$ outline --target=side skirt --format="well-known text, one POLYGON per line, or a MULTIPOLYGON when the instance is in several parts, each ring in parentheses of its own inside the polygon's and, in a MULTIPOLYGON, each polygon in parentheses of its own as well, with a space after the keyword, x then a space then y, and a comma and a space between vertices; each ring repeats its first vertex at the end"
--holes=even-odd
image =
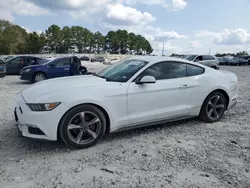
POLYGON ((116 130, 110 131, 113 132, 119 132, 127 130, 140 128, 144 127, 148 127, 149 126, 163 124, 165 123, 177 121, 186 119, 190 119, 198 116, 188 115, 187 116, 177 117, 176 117, 165 119, 149 122, 142 122, 134 124, 126 125, 118 127, 116 130))

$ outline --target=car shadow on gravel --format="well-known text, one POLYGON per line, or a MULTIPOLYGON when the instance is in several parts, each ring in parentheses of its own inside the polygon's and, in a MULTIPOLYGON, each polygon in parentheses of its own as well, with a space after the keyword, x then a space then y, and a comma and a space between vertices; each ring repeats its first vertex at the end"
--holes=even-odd
POLYGON ((16 82, 11 82, 11 84, 16 85, 32 85, 32 82, 24 81, 14 81, 16 82))
MULTIPOLYGON (((71 151, 74 151, 74 149, 70 148, 64 144, 61 140, 57 141, 40 140, 28 138, 23 137, 19 131, 14 121, 12 121, 7 123, 8 130, 3 130, 0 134, 0 148, 3 152, 4 149, 6 155, 13 153, 13 150, 22 150, 36 152, 41 152, 46 151, 46 153, 52 153, 56 151, 58 153, 63 153, 71 151), (12 148, 6 147, 12 145, 12 148)), ((199 119, 195 118, 195 119, 184 120, 180 121, 163 124, 155 125, 150 126, 141 128, 133 129, 115 133, 112 133, 104 136, 104 138, 97 144, 112 144, 112 142, 116 143, 116 141, 123 142, 124 139, 127 139, 132 137, 135 138, 138 136, 149 134, 154 134, 154 132, 157 137, 157 132, 162 131, 169 131, 178 127, 186 126, 193 126, 200 123, 199 119), (189 123, 193 121, 195 123, 189 123)))
MULTIPOLYGON (((191 122, 195 122, 195 124, 200 123, 204 123, 198 118, 191 118, 193 119, 181 120, 173 122, 163 123, 165 124, 157 124, 145 127, 137 128, 132 129, 119 132, 111 133, 107 135, 104 137, 102 142, 111 142, 115 139, 124 139, 128 137, 136 137, 143 134, 147 134, 151 133, 152 134, 156 133, 160 131, 167 131, 171 129, 173 129, 177 127, 188 126, 194 126, 194 124, 189 123, 191 122)), ((156 135, 157 137, 157 134, 156 135)))

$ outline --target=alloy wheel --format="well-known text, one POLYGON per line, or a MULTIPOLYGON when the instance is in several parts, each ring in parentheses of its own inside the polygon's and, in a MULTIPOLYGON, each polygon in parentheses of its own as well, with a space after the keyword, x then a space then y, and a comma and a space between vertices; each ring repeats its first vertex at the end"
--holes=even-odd
POLYGON ((40 74, 40 73, 36 75, 34 80, 36 81, 34 82, 39 82, 45 80, 47 78, 43 75, 45 74, 40 74))
POLYGON ((92 142, 97 138, 101 131, 101 122, 97 115, 95 113, 88 111, 84 111, 77 114, 70 120, 68 125, 67 128, 67 132, 70 139, 72 141, 77 144, 83 145, 88 144, 92 142))
POLYGON ((209 101, 207 107, 207 113, 208 117, 212 119, 212 120, 216 120, 220 118, 223 115, 225 107, 225 103, 224 99, 220 96, 218 95, 216 95, 212 97, 209 101))

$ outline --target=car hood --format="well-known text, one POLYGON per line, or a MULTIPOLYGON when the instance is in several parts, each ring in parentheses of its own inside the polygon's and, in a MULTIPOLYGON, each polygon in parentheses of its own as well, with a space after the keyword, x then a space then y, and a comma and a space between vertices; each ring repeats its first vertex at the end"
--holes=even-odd
POLYGON ((98 76, 88 75, 82 75, 78 76, 74 76, 58 78, 46 80, 35 84, 28 88, 22 91, 22 94, 26 102, 41 101, 46 98, 59 96, 70 91, 71 92, 77 91, 83 88, 84 86, 84 92, 88 92, 89 94, 89 89, 90 87, 94 87, 98 85, 102 86, 108 83, 105 79, 97 77, 98 76))

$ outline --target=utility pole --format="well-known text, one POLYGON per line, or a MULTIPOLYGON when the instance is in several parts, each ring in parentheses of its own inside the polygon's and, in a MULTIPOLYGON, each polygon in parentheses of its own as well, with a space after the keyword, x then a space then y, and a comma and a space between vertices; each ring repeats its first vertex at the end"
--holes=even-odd
POLYGON ((211 47, 209 50, 209 56, 211 52, 211 47))
POLYGON ((163 57, 164 55, 164 42, 163 42, 162 55, 163 57))

